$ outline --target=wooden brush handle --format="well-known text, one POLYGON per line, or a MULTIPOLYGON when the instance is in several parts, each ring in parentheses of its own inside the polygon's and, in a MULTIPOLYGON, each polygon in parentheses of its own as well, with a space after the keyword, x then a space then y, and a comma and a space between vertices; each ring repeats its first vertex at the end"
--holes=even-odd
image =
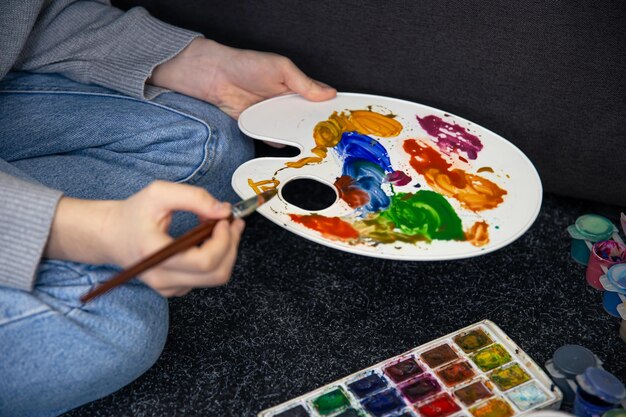
MULTIPOLYGON (((111 279, 103 283, 84 295, 80 299, 83 303, 87 302, 107 292, 113 288, 122 284, 171 257, 192 247, 200 243, 210 237, 216 224, 220 220, 206 220, 199 225, 148 257, 133 265, 129 268, 123 271, 111 279)), ((229 220, 233 220, 232 215, 229 220)))

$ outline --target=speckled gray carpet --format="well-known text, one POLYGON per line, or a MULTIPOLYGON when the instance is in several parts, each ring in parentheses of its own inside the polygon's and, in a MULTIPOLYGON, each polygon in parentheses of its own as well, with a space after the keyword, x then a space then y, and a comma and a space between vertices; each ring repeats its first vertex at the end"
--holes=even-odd
POLYGON ((291 234, 257 214, 249 218, 233 280, 224 288, 193 291, 188 297, 171 300, 171 330, 163 355, 153 368, 129 386, 110 396, 73 411, 66 416, 253 416, 259 411, 482 319, 492 319, 541 365, 560 345, 568 343, 582 344, 596 352, 605 363, 606 369, 626 381, 626 346, 618 336, 619 321, 603 312, 600 293, 587 286, 583 278, 584 268, 569 259, 569 242, 565 229, 580 214, 595 212, 617 219, 619 209, 547 195, 537 221, 523 237, 504 249, 478 258, 447 262, 399 262, 368 258, 332 250, 291 234))

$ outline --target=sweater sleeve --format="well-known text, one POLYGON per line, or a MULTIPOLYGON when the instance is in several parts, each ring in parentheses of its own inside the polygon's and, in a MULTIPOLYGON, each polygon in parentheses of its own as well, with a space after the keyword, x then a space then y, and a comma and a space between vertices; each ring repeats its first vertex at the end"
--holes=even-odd
POLYGON ((104 0, 79 1, 73 0, 53 0, 45 3, 13 69, 35 72, 60 73, 78 82, 98 84, 134 97, 151 99, 164 90, 145 84, 154 68, 175 56, 200 34, 167 24, 149 15, 145 9, 137 7, 125 12, 114 7, 104 0))
POLYGON ((0 172, 0 285, 29 291, 33 288, 36 270, 42 256, 50 231, 57 204, 63 193, 0 172))

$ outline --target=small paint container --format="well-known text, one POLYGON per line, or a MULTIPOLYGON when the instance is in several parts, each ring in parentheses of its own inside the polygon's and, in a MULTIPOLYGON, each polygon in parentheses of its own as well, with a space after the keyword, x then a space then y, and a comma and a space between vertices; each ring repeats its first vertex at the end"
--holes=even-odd
POLYGON ((606 291, 603 295, 603 307, 606 312, 614 317, 621 318, 621 316, 618 310, 618 306, 624 302, 620 297, 620 294, 616 292, 612 292, 606 291))
POLYGON ((626 263, 619 263, 609 268, 606 275, 608 280, 619 292, 626 293, 626 263))
POLYGON ((571 246, 571 256, 577 262, 583 265, 587 265, 590 257, 590 251, 586 241, 592 243, 609 239, 616 229, 611 221, 602 216, 592 214, 588 214, 579 217, 576 221, 574 225, 570 225, 567 230, 572 239, 571 246))
POLYGON ((589 368, 584 372, 576 377, 578 387, 574 404, 574 414, 579 417, 600 417, 608 411, 617 408, 618 404, 626 397, 626 389, 623 384, 612 374, 602 369, 596 368, 589 368))
POLYGON ((626 262, 614 265, 608 269, 606 276, 606 280, 601 277, 600 281, 606 291, 603 295, 603 308, 611 315, 620 318, 624 318, 618 308, 621 304, 626 302, 626 262))
POLYGON ((545 365, 547 371, 554 383, 560 388, 563 393, 563 404, 571 406, 574 403, 576 386, 575 381, 576 376, 584 372, 587 368, 600 366, 601 362, 597 356, 590 350, 582 346, 569 344, 570 345, 563 345, 554 352, 552 359, 548 360, 545 365))
POLYGON ((626 262, 626 245, 613 240, 607 240, 594 243, 586 270, 586 280, 589 285, 599 290, 605 290, 601 283, 600 279, 604 274, 602 267, 608 268, 620 263, 626 262))

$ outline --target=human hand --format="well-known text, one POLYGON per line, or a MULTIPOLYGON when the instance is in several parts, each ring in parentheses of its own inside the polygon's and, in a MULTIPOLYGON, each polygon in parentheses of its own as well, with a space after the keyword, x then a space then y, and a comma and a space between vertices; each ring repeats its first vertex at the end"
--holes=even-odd
MULTIPOLYGON (((187 185, 157 181, 126 200, 116 201, 91 201, 63 198, 59 204, 53 225, 45 256, 95 264, 112 263, 126 268, 167 245, 173 240, 167 233, 173 211, 183 210, 195 213, 202 219, 224 219, 229 216, 231 208, 228 203, 220 203, 203 189, 187 185)), ((230 278, 244 224, 242 220, 238 219, 230 223, 226 220, 219 221, 214 228, 212 236, 198 247, 194 247, 167 260, 142 274, 139 278, 163 296, 180 296, 197 287, 210 287, 226 284, 230 278)))
POLYGON ((336 90, 321 82, 308 78, 290 59, 276 54, 231 48, 203 38, 198 38, 193 41, 180 53, 172 59, 156 67, 148 82, 154 85, 170 89, 212 103, 233 118, 238 118, 241 112, 250 106, 265 99, 285 94, 296 93, 309 100, 320 101, 331 99, 336 95, 336 90))

